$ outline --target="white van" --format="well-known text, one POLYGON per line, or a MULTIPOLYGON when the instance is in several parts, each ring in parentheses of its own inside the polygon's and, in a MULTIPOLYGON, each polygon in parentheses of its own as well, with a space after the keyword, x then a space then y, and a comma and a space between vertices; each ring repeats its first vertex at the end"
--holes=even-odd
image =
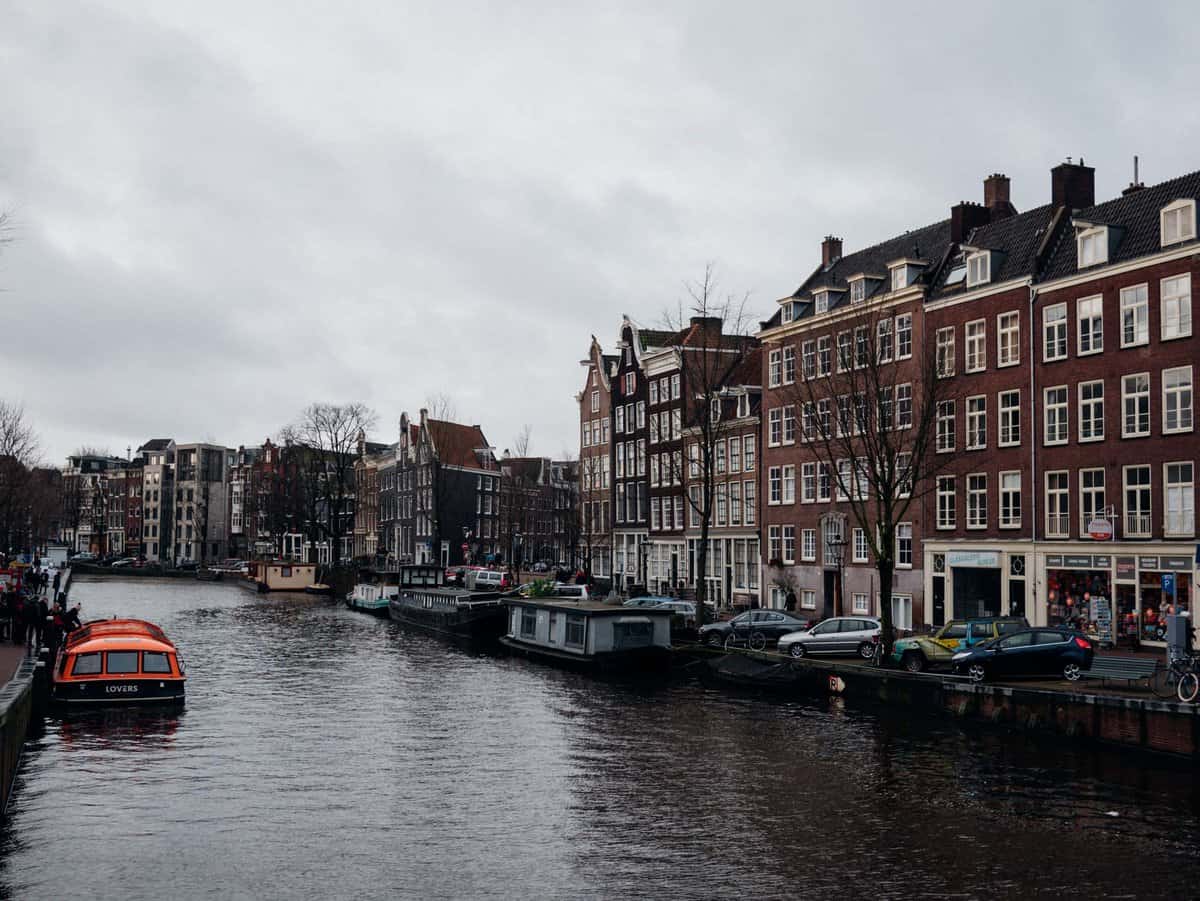
POLYGON ((494 570, 468 570, 464 576, 464 583, 467 590, 480 591, 500 591, 503 587, 504 573, 494 570))

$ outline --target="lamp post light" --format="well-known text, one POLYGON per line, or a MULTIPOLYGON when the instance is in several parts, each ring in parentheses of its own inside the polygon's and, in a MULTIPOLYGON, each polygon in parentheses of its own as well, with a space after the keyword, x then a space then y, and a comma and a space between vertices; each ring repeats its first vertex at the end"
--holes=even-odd
POLYGON ((840 616, 844 614, 843 589, 843 573, 844 553, 847 543, 840 531, 837 535, 826 540, 826 555, 833 560, 836 570, 836 581, 834 597, 834 616, 840 616))

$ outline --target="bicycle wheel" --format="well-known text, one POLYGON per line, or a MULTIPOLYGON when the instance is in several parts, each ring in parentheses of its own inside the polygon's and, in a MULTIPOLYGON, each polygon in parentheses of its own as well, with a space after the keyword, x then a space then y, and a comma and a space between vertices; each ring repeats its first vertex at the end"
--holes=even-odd
POLYGON ((1150 686, 1154 694, 1161 698, 1168 699, 1176 697, 1180 673, 1173 665, 1158 668, 1149 681, 1150 686))
POLYGON ((1186 703, 1193 703, 1200 692, 1200 678, 1195 671, 1189 671, 1182 676, 1179 681, 1177 687, 1177 696, 1180 701, 1186 703))

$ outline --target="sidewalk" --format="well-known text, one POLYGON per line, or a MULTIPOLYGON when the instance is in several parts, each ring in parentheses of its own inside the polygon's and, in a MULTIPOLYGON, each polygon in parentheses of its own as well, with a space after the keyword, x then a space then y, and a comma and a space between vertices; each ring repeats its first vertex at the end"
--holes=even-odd
POLYGON ((24 644, 14 645, 11 641, 3 640, 0 644, 0 686, 5 685, 11 679, 26 656, 26 648, 24 644))

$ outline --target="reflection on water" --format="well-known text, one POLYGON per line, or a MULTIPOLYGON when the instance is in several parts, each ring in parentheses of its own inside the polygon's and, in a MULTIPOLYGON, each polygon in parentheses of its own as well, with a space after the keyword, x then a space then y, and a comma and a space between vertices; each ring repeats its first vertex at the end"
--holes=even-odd
POLYGON ((695 685, 609 684, 519 661, 475 655, 306 595, 263 598, 211 582, 80 582, 73 590, 89 617, 119 613, 158 620, 181 646, 189 667, 188 703, 184 711, 112 710, 52 717, 29 743, 9 821, 0 833, 0 893, 14 896, 155 898, 528 897, 818 897, 869 892, 872 897, 1039 895, 1194 897, 1200 804, 1192 768, 1148 758, 1035 741, 1021 733, 963 731, 954 723, 831 704, 724 694, 695 685))

